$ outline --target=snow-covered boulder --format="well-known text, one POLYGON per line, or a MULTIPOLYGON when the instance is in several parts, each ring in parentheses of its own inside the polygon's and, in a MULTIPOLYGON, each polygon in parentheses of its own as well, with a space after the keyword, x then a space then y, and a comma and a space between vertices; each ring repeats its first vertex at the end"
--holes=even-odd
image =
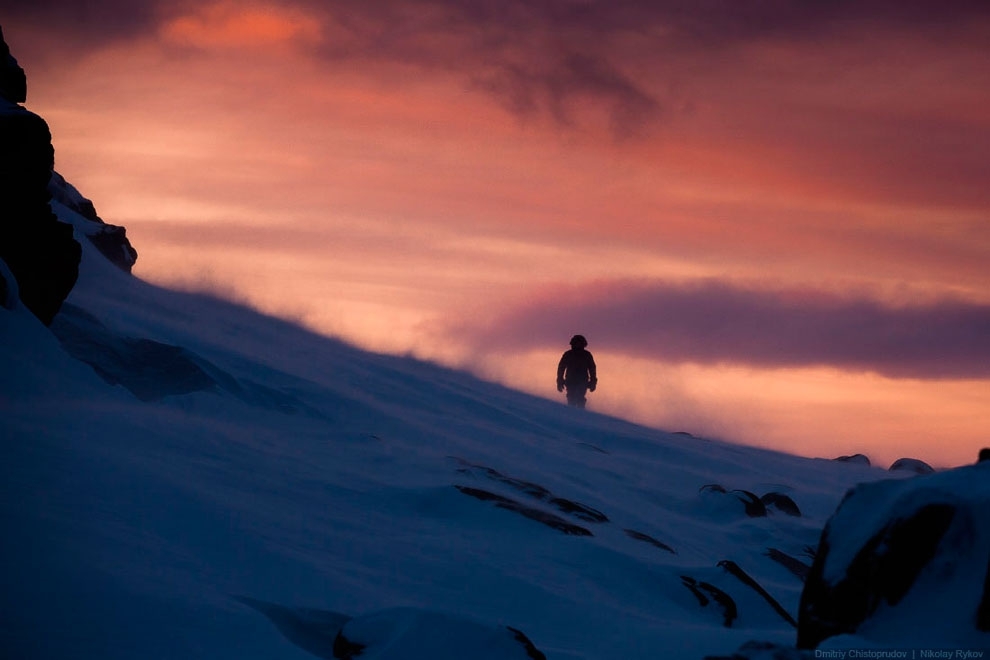
POLYGON ((918 459, 910 458, 900 458, 893 463, 888 470, 893 471, 897 471, 908 472, 921 475, 924 474, 932 474, 935 470, 930 465, 918 459))
POLYGON ((990 648, 990 463, 984 463, 907 479, 887 480, 863 484, 850 491, 826 526, 800 601, 797 644, 799 648, 816 648, 826 640, 850 646, 853 642, 837 637, 854 635, 858 642, 894 646, 951 645, 990 648))
POLYGON ((859 465, 868 466, 872 465, 870 459, 865 455, 861 453, 859 453, 852 455, 846 455, 840 456, 834 459, 835 461, 859 465))
POLYGON ((126 228, 106 223, 97 213, 93 202, 84 196, 58 173, 53 171, 48 187, 53 201, 74 212, 72 223, 76 230, 90 240, 107 259, 129 274, 137 259, 137 252, 126 236, 126 228))

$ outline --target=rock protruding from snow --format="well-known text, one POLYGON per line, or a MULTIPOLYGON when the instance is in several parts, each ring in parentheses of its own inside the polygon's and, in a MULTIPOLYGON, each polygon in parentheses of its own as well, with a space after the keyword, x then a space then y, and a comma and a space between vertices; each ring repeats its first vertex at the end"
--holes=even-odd
POLYGON ((889 480, 860 485, 849 493, 826 526, 801 599, 797 642, 800 648, 816 648, 822 641, 837 635, 856 635, 871 643, 903 646, 928 644, 990 646, 988 607, 990 539, 990 464, 985 463, 908 479, 889 480), (924 627, 909 623, 925 621, 924 627))
POLYGON ((763 495, 760 499, 768 511, 777 511, 784 514, 796 517, 801 517, 801 510, 791 497, 785 494, 777 492, 771 492, 763 495))
POLYGON ((626 535, 636 540, 644 542, 672 554, 677 554, 676 550, 667 544, 662 542, 651 536, 642 532, 627 528, 623 530, 626 535))
POLYGON ((26 102, 26 77, 25 73, 11 53, 3 37, 2 28, 0 28, 0 97, 14 104, 26 102))
POLYGON ((918 459, 908 458, 902 458, 895 461, 889 468, 890 471, 903 471, 921 475, 933 473, 935 470, 925 462, 918 459))
POLYGON ((493 502, 496 507, 518 513, 529 519, 534 520, 565 534, 577 536, 593 536, 592 532, 586 528, 569 522, 557 515, 534 507, 528 506, 511 498, 500 495, 483 489, 461 485, 455 485, 456 490, 480 500, 493 502))
POLYGON ((738 608, 734 600, 726 592, 707 582, 698 580, 688 575, 682 575, 681 579, 684 586, 694 594, 702 608, 706 608, 713 602, 720 611, 724 628, 732 627, 733 622, 738 618, 738 608))
POLYGON ((849 463, 866 466, 871 466, 871 461, 867 456, 861 453, 858 453, 853 455, 846 455, 840 456, 834 459, 835 461, 849 463))
POLYGON ((705 507, 712 512, 720 511, 727 515, 742 513, 751 518, 766 517, 770 512, 800 517, 801 513, 800 509, 791 497, 783 493, 777 492, 768 492, 761 497, 750 491, 742 489, 736 489, 730 490, 720 484, 706 484, 699 489, 699 496, 705 507))
POLYGON ((42 118, 18 105, 26 99, 26 84, 23 73, 0 34, 0 169, 0 256, 17 280, 21 302, 45 324, 49 325, 77 280, 82 247, 73 239, 73 227, 59 221, 52 212, 48 187, 54 164, 54 151, 48 126, 42 118))
POLYGON ((53 172, 49 184, 49 189, 52 199, 78 214, 86 222, 76 222, 75 227, 89 239, 106 258, 125 272, 130 273, 137 259, 138 254, 128 239, 124 227, 108 224, 98 215, 93 202, 81 194, 57 172, 53 172))

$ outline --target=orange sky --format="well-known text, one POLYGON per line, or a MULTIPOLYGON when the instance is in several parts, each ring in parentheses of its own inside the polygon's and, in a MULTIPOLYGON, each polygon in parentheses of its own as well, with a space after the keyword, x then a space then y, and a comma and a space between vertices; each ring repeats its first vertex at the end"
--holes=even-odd
POLYGON ((554 366, 571 333, 586 332, 602 372, 591 407, 664 427, 823 457, 863 451, 882 464, 908 454, 941 466, 969 462, 990 440, 990 56, 990 12, 979 2, 922 3, 864 2, 831 11, 804 3, 770 2, 749 9, 717 0, 685 3, 434 0, 430 2, 89 2, 47 0, 2 16, 5 37, 28 76, 28 108, 47 118, 54 136, 57 169, 90 198, 106 221, 124 225, 140 255, 134 274, 156 282, 223 293, 367 347, 437 359, 551 398, 554 366))

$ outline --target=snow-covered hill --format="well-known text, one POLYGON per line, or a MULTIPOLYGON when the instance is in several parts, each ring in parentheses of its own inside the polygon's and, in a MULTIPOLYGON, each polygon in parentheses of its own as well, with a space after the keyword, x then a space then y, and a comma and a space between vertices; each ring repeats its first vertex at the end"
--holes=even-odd
MULTIPOLYGON (((153 287, 113 266, 86 240, 79 281, 50 330, 21 306, 0 312, 4 460, 0 464, 3 572, 0 587, 0 640, 12 658, 341 658, 366 645, 362 658, 670 658, 725 654, 754 639, 793 645, 802 578, 826 521, 849 486, 888 475, 863 465, 801 458, 646 428, 526 395, 416 360, 366 353, 227 301, 153 287), (745 583, 749 575, 766 593, 745 583)), ((86 219, 54 201, 57 215, 81 228, 86 219)))

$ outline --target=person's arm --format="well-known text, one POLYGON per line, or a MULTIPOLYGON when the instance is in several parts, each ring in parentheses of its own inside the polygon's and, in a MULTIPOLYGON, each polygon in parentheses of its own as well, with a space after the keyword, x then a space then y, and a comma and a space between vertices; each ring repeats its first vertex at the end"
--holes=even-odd
POLYGON ((589 351, 588 355, 589 361, 588 367, 589 369, 589 390, 593 392, 596 388, 597 384, 597 370, 595 362, 593 357, 589 351))
POLYGON ((558 364, 556 382, 558 391, 563 391, 564 387, 564 377, 566 369, 567 363, 567 353, 565 353, 560 360, 558 364))

